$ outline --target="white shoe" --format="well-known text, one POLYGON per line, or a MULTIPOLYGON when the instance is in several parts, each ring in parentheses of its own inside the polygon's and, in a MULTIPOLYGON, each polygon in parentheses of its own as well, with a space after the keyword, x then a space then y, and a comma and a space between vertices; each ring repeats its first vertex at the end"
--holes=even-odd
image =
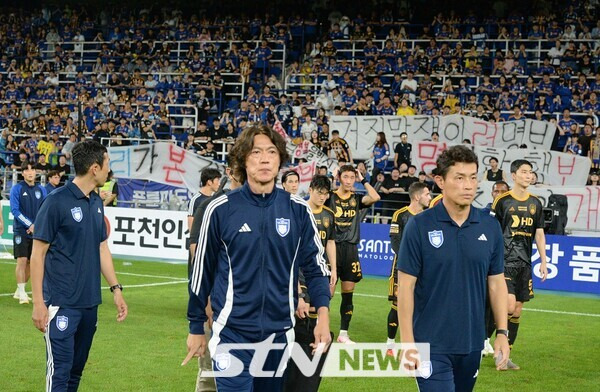
POLYGON ((14 299, 20 299, 20 296, 19 289, 16 289, 16 290, 13 296, 14 299))
POLYGON ((494 350, 490 343, 490 338, 486 339, 484 343, 484 347, 482 351, 482 355, 485 356, 492 355, 494 354, 494 350))
POLYGON ((347 344, 357 344, 349 338, 350 337, 346 335, 344 336, 338 336, 337 341, 338 343, 347 344))
POLYGON ((31 299, 26 293, 23 293, 19 298, 19 304, 29 304, 29 303, 31 299))

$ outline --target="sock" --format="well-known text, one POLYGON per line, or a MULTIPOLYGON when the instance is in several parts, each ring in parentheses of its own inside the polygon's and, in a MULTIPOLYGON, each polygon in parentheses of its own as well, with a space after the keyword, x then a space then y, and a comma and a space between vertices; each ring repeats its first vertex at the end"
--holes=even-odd
POLYGON ((346 336, 347 337, 348 335, 347 330, 340 330, 339 332, 339 336, 342 337, 346 336))
POLYGON ((397 311, 393 308, 391 308, 388 315, 388 324, 387 328, 388 332, 388 344, 390 339, 394 341, 398 328, 398 315, 397 311))
POLYGON ((388 349, 392 349, 394 347, 395 343, 395 339, 388 338, 386 342, 388 349))
POLYGON ((26 294, 25 288, 26 284, 27 283, 17 283, 17 289, 20 294, 26 294))
POLYGON ((513 316, 509 318, 508 322, 509 340, 509 344, 511 348, 515 342, 517 337, 518 330, 520 322, 520 318, 518 317, 513 316))
POLYGON ((353 304, 352 300, 353 296, 353 292, 352 291, 348 292, 342 292, 341 297, 340 314, 341 318, 340 323, 340 330, 348 331, 349 325, 352 317, 353 309, 353 304))

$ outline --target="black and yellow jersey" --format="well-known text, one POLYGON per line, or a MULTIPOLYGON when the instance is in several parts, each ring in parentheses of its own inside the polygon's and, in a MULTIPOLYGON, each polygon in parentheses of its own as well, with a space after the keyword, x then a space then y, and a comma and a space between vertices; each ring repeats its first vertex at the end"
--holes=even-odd
POLYGON ((336 243, 343 242, 347 242, 353 244, 358 244, 360 240, 360 224, 359 211, 367 206, 362 203, 362 196, 353 192, 345 199, 339 196, 338 190, 330 194, 329 205, 334 214, 336 231, 335 236, 336 243))
POLYGON ((531 265, 532 247, 535 236, 536 230, 544 227, 543 206, 541 202, 536 196, 529 194, 524 198, 520 199, 513 194, 512 190, 497 197, 492 205, 491 213, 496 216, 501 226, 503 232, 505 253, 504 251, 505 266, 519 266, 525 263, 531 265))
MULTIPOLYGON (((334 212, 326 206, 322 206, 321 208, 316 210, 312 210, 313 215, 315 219, 320 238, 322 242, 323 247, 326 249, 327 241, 331 240, 335 240, 335 219, 334 212)), ((325 258, 327 258, 327 255, 325 251, 325 258)))
POLYGON ((397 256, 399 248, 404 229, 410 218, 412 218, 415 214, 406 206, 394 212, 391 222, 390 230, 389 234, 391 242, 392 249, 397 256))
POLYGON ((435 197, 436 198, 431 199, 429 206, 429 208, 431 208, 437 205, 442 199, 443 198, 443 194, 440 194, 435 197))

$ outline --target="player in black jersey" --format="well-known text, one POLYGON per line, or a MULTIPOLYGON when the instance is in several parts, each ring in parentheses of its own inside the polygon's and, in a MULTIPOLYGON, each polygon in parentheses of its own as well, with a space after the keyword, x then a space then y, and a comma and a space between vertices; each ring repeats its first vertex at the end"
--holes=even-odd
POLYGON ((395 356, 393 350, 398 327, 397 298, 397 278, 398 274, 397 265, 397 256, 405 226, 412 217, 427 208, 431 200, 431 195, 429 190, 425 183, 415 182, 409 186, 408 192, 410 199, 410 205, 397 210, 393 215, 389 233, 392 249, 395 254, 389 280, 388 300, 393 302, 388 316, 388 337, 387 342, 388 346, 387 355, 395 356))
POLYGON ((340 309, 341 321, 340 332, 337 341, 341 343, 353 344, 348 335, 348 330, 353 311, 353 305, 352 298, 355 284, 362 279, 362 272, 358 252, 358 244, 360 240, 360 210, 373 204, 381 199, 377 192, 352 165, 344 165, 339 168, 336 177, 341 184, 337 191, 331 193, 329 204, 335 215, 336 239, 336 250, 337 272, 338 276, 341 281, 342 294, 340 309), (357 195, 353 190, 355 182, 361 182, 368 193, 364 196, 357 195))
MULTIPOLYGON (((540 275, 542 282, 547 278, 547 261, 545 248, 544 221, 543 217, 542 204, 537 197, 528 193, 527 189, 532 180, 532 164, 525 160, 515 160, 511 165, 511 174, 514 184, 513 190, 498 196, 492 206, 492 212, 498 219, 502 227, 504 240, 505 276, 509 294, 508 303, 508 317, 509 343, 512 347, 516 340, 523 303, 529 301, 534 295, 532 288, 532 272, 531 261, 533 240, 535 240, 541 258, 540 275)), ((509 361, 506 369, 520 369, 513 362, 509 361)))
MULTIPOLYGON (((325 250, 325 258, 331 272, 330 289, 332 297, 335 289, 335 283, 337 279, 336 266, 335 219, 333 211, 324 205, 329 197, 331 183, 328 177, 323 175, 315 175, 311 181, 309 188, 309 196, 308 203, 315 218, 318 232, 325 250)), ((311 345, 314 341, 314 329, 317 323, 317 314, 315 308, 310 306, 310 300, 301 270, 300 269, 298 307, 296 313, 296 323, 294 328, 295 340, 302 348, 307 357, 312 361, 313 357, 313 349, 311 345)), ((289 392, 314 392, 318 391, 321 379, 320 375, 327 356, 326 351, 320 359, 319 364, 313 375, 307 378, 293 361, 288 362, 285 375, 284 391, 289 392)))

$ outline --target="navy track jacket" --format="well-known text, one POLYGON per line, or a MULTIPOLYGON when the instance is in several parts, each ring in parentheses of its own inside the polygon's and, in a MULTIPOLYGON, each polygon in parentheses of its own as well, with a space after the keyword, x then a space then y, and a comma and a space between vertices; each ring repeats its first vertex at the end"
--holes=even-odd
POLYGON ((214 315, 215 328, 231 328, 252 340, 259 341, 274 333, 281 333, 294 327, 297 302, 298 272, 302 267, 311 299, 311 305, 316 307, 329 306, 330 296, 328 282, 329 271, 323 256, 324 252, 312 214, 307 202, 276 187, 272 193, 261 195, 253 194, 246 183, 245 185, 210 202, 206 209, 201 228, 189 288, 188 318, 190 322, 190 334, 204 334, 203 324, 207 319, 205 311, 209 295, 214 315))

